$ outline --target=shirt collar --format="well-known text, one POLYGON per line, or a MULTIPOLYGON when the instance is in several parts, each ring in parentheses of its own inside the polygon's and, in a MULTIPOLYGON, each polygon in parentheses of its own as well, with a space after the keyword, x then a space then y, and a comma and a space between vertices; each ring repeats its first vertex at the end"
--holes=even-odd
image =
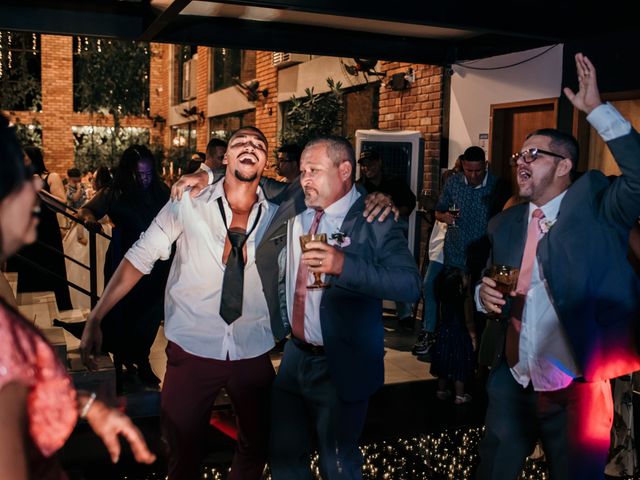
MULTIPOLYGON (((360 197, 360 193, 356 190, 355 184, 351 187, 350 191, 338 200, 324 209, 324 214, 330 217, 345 217, 353 204, 360 197)), ((315 212, 315 209, 308 208, 305 212, 305 214, 310 214, 315 212)))
MULTIPOLYGON (((482 182, 483 183, 471 188, 476 189, 486 187, 488 178, 488 168, 485 172, 485 175, 482 182)), ((469 185, 468 181, 464 173, 462 173, 464 181, 466 185, 469 185)))
MULTIPOLYGON (((215 202, 220 196, 228 204, 225 194, 223 186, 224 182, 224 178, 220 181, 216 182, 213 186, 213 190, 210 199, 215 202)), ((261 187, 259 184, 257 190, 257 200, 253 208, 257 205, 264 205, 268 202, 261 187)))
POLYGON ((554 221, 557 217, 562 200, 566 194, 567 190, 565 190, 544 205, 539 207, 529 201, 529 221, 531 218, 532 214, 535 209, 540 208, 543 212, 546 220, 554 221))

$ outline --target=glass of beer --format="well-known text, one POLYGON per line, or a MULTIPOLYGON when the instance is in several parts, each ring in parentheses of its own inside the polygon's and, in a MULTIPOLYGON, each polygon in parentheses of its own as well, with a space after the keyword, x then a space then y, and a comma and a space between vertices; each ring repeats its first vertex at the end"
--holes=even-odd
POLYGON ((505 265, 492 265, 488 272, 488 276, 496 282, 496 286, 495 288, 506 296, 516 289, 519 273, 519 269, 517 268, 505 265))
MULTIPOLYGON (((320 242, 327 243, 327 237, 326 233, 320 233, 316 234, 308 234, 299 236, 302 252, 306 252, 310 250, 306 245, 310 242, 320 242)), ((319 289, 326 288, 330 286, 330 284, 324 283, 321 278, 322 274, 318 272, 313 273, 315 280, 313 284, 307 285, 307 289, 319 289)))

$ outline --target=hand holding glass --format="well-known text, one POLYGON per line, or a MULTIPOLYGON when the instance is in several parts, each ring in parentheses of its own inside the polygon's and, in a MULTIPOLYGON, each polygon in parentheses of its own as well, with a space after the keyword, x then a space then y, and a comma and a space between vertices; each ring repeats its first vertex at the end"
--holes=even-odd
POLYGON ((504 295, 508 295, 516 289, 520 269, 504 265, 492 265, 489 270, 488 276, 496 282, 496 286, 495 289, 499 291, 504 295))
MULTIPOLYGON (((321 233, 319 234, 308 234, 300 236, 300 243, 302 252, 306 252, 310 250, 306 247, 309 242, 320 242, 327 243, 327 237, 326 233, 321 233)), ((321 276, 322 274, 319 272, 313 272, 315 279, 314 283, 307 285, 307 289, 317 289, 326 288, 331 285, 323 282, 322 283, 321 276)))
POLYGON ((454 218, 453 223, 449 226, 453 227, 457 227, 455 220, 460 217, 460 208, 455 202, 450 205, 448 209, 449 213, 451 213, 454 218))

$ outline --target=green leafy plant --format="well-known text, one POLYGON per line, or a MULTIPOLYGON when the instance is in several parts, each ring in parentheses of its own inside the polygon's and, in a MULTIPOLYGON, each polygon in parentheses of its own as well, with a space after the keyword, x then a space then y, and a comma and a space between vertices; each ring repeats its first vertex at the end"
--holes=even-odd
POLYGON ((340 134, 342 117, 344 109, 342 87, 341 82, 335 82, 330 78, 326 79, 330 92, 319 94, 314 93, 313 88, 305 90, 307 96, 299 98, 293 96, 290 101, 290 106, 285 116, 285 124, 280 135, 280 144, 292 143, 303 146, 314 137, 320 135, 340 134))
MULTIPOLYGON (((100 162, 109 166, 129 144, 125 143, 132 137, 131 133, 121 133, 121 119, 126 116, 149 116, 149 71, 151 54, 149 43, 99 38, 77 37, 74 44, 74 110, 94 114, 111 114, 113 119, 113 133, 107 136, 101 135, 100 148, 95 148, 96 143, 92 140, 91 147, 87 157, 91 159, 91 163, 100 162), (105 140, 112 151, 107 151, 105 140)), ((76 151, 76 162, 79 156, 76 151)))
POLYGON ((101 166, 113 167, 117 165, 123 151, 129 146, 135 144, 149 145, 149 129, 130 127, 116 129, 112 127, 80 126, 73 126, 72 131, 74 138, 74 165, 82 171, 92 171, 101 166))

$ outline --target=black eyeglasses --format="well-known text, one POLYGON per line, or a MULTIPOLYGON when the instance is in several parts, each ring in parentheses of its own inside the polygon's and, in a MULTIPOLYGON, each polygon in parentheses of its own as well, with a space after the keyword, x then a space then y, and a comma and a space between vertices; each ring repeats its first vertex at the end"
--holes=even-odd
POLYGON ((546 155, 562 159, 566 157, 556 153, 541 149, 537 148, 531 148, 529 149, 514 153, 511 157, 510 162, 510 166, 515 166, 517 162, 520 158, 527 164, 531 163, 536 160, 537 160, 540 155, 546 155))

